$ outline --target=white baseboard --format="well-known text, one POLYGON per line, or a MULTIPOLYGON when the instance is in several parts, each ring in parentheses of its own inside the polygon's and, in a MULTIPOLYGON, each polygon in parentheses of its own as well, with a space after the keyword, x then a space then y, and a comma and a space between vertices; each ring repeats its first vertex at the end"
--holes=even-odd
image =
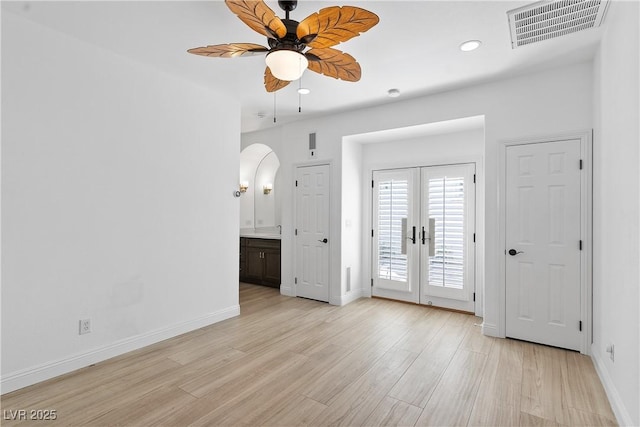
POLYGON ((292 287, 281 284, 280 287, 280 291, 281 295, 294 297, 296 296, 294 291, 292 287))
POLYGON ((632 420, 631 416, 625 406, 606 368, 601 354, 596 346, 592 343, 591 350, 591 357, 594 363, 595 368, 603 385, 613 411, 617 421, 620 426, 631 426, 635 425, 632 420))
POLYGON ((345 295, 341 295, 330 299, 329 303, 332 305, 341 306, 348 304, 362 297, 362 293, 361 289, 353 290, 345 295))
POLYGON ((505 338, 500 336, 498 332, 498 327, 495 325, 489 324, 485 322, 483 322, 482 327, 482 334, 486 336, 505 338))
POLYGON ((128 352, 213 324, 240 314, 240 305, 235 305, 201 317, 135 336, 120 340, 106 346, 94 349, 87 352, 75 354, 68 357, 4 375, 0 381, 0 389, 2 394, 17 390, 91 365, 128 352))

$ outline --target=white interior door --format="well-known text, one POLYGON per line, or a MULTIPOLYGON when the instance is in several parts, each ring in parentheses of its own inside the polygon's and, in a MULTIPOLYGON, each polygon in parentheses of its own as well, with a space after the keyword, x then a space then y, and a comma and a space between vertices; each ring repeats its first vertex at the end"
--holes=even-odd
POLYGON ((475 186, 474 182, 475 164, 462 164, 421 168, 422 200, 421 204, 422 218, 422 232, 425 237, 422 241, 421 274, 422 291, 420 298, 421 304, 433 305, 471 312, 475 310, 474 298, 475 286, 475 246, 474 242, 475 222, 475 186))
POLYGON ((329 249, 330 245, 329 236, 329 227, 330 175, 329 165, 317 165, 319 166, 299 167, 296 172, 296 227, 295 231, 296 245, 296 274, 295 283, 297 296, 328 302, 329 298, 329 249))
POLYGON ((397 169, 373 172, 372 258, 372 295, 423 304, 474 312, 475 270, 475 248, 473 236, 475 229, 475 207, 474 164, 463 164, 420 168, 397 169))
POLYGON ((372 233, 374 253, 372 262, 373 268, 372 296, 382 297, 418 303, 419 295, 419 262, 420 250, 418 242, 419 212, 419 193, 416 194, 417 169, 398 169, 383 171, 373 171, 373 228, 372 233))
POLYGON ((581 279, 580 275, 581 225, 581 195, 580 140, 564 141, 510 146, 506 148, 506 203, 505 232, 507 252, 505 256, 506 278, 506 336, 570 349, 579 350, 581 342, 581 279))

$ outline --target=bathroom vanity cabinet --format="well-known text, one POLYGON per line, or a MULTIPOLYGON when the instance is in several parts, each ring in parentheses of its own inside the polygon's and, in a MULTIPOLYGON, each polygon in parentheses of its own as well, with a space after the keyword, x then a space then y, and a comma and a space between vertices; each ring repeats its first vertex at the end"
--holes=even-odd
POLYGON ((240 237, 240 281, 256 284, 279 288, 281 283, 281 243, 279 239, 271 239, 240 237))

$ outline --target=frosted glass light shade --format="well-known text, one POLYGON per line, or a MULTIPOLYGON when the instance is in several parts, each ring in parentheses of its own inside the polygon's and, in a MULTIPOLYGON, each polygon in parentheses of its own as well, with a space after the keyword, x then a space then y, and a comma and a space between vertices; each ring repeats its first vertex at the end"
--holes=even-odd
POLYGON ((266 57, 266 63, 274 77, 280 80, 291 81, 299 79, 308 66, 308 61, 305 56, 295 51, 289 50, 277 50, 269 53, 266 57))

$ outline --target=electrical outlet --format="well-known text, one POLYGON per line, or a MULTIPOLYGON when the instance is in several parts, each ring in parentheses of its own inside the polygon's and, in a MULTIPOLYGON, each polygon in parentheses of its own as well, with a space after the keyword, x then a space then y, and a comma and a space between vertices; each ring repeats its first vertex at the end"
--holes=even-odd
POLYGON ((80 335, 87 334, 91 332, 91 323, 90 319, 83 319, 79 320, 79 333, 80 335))

